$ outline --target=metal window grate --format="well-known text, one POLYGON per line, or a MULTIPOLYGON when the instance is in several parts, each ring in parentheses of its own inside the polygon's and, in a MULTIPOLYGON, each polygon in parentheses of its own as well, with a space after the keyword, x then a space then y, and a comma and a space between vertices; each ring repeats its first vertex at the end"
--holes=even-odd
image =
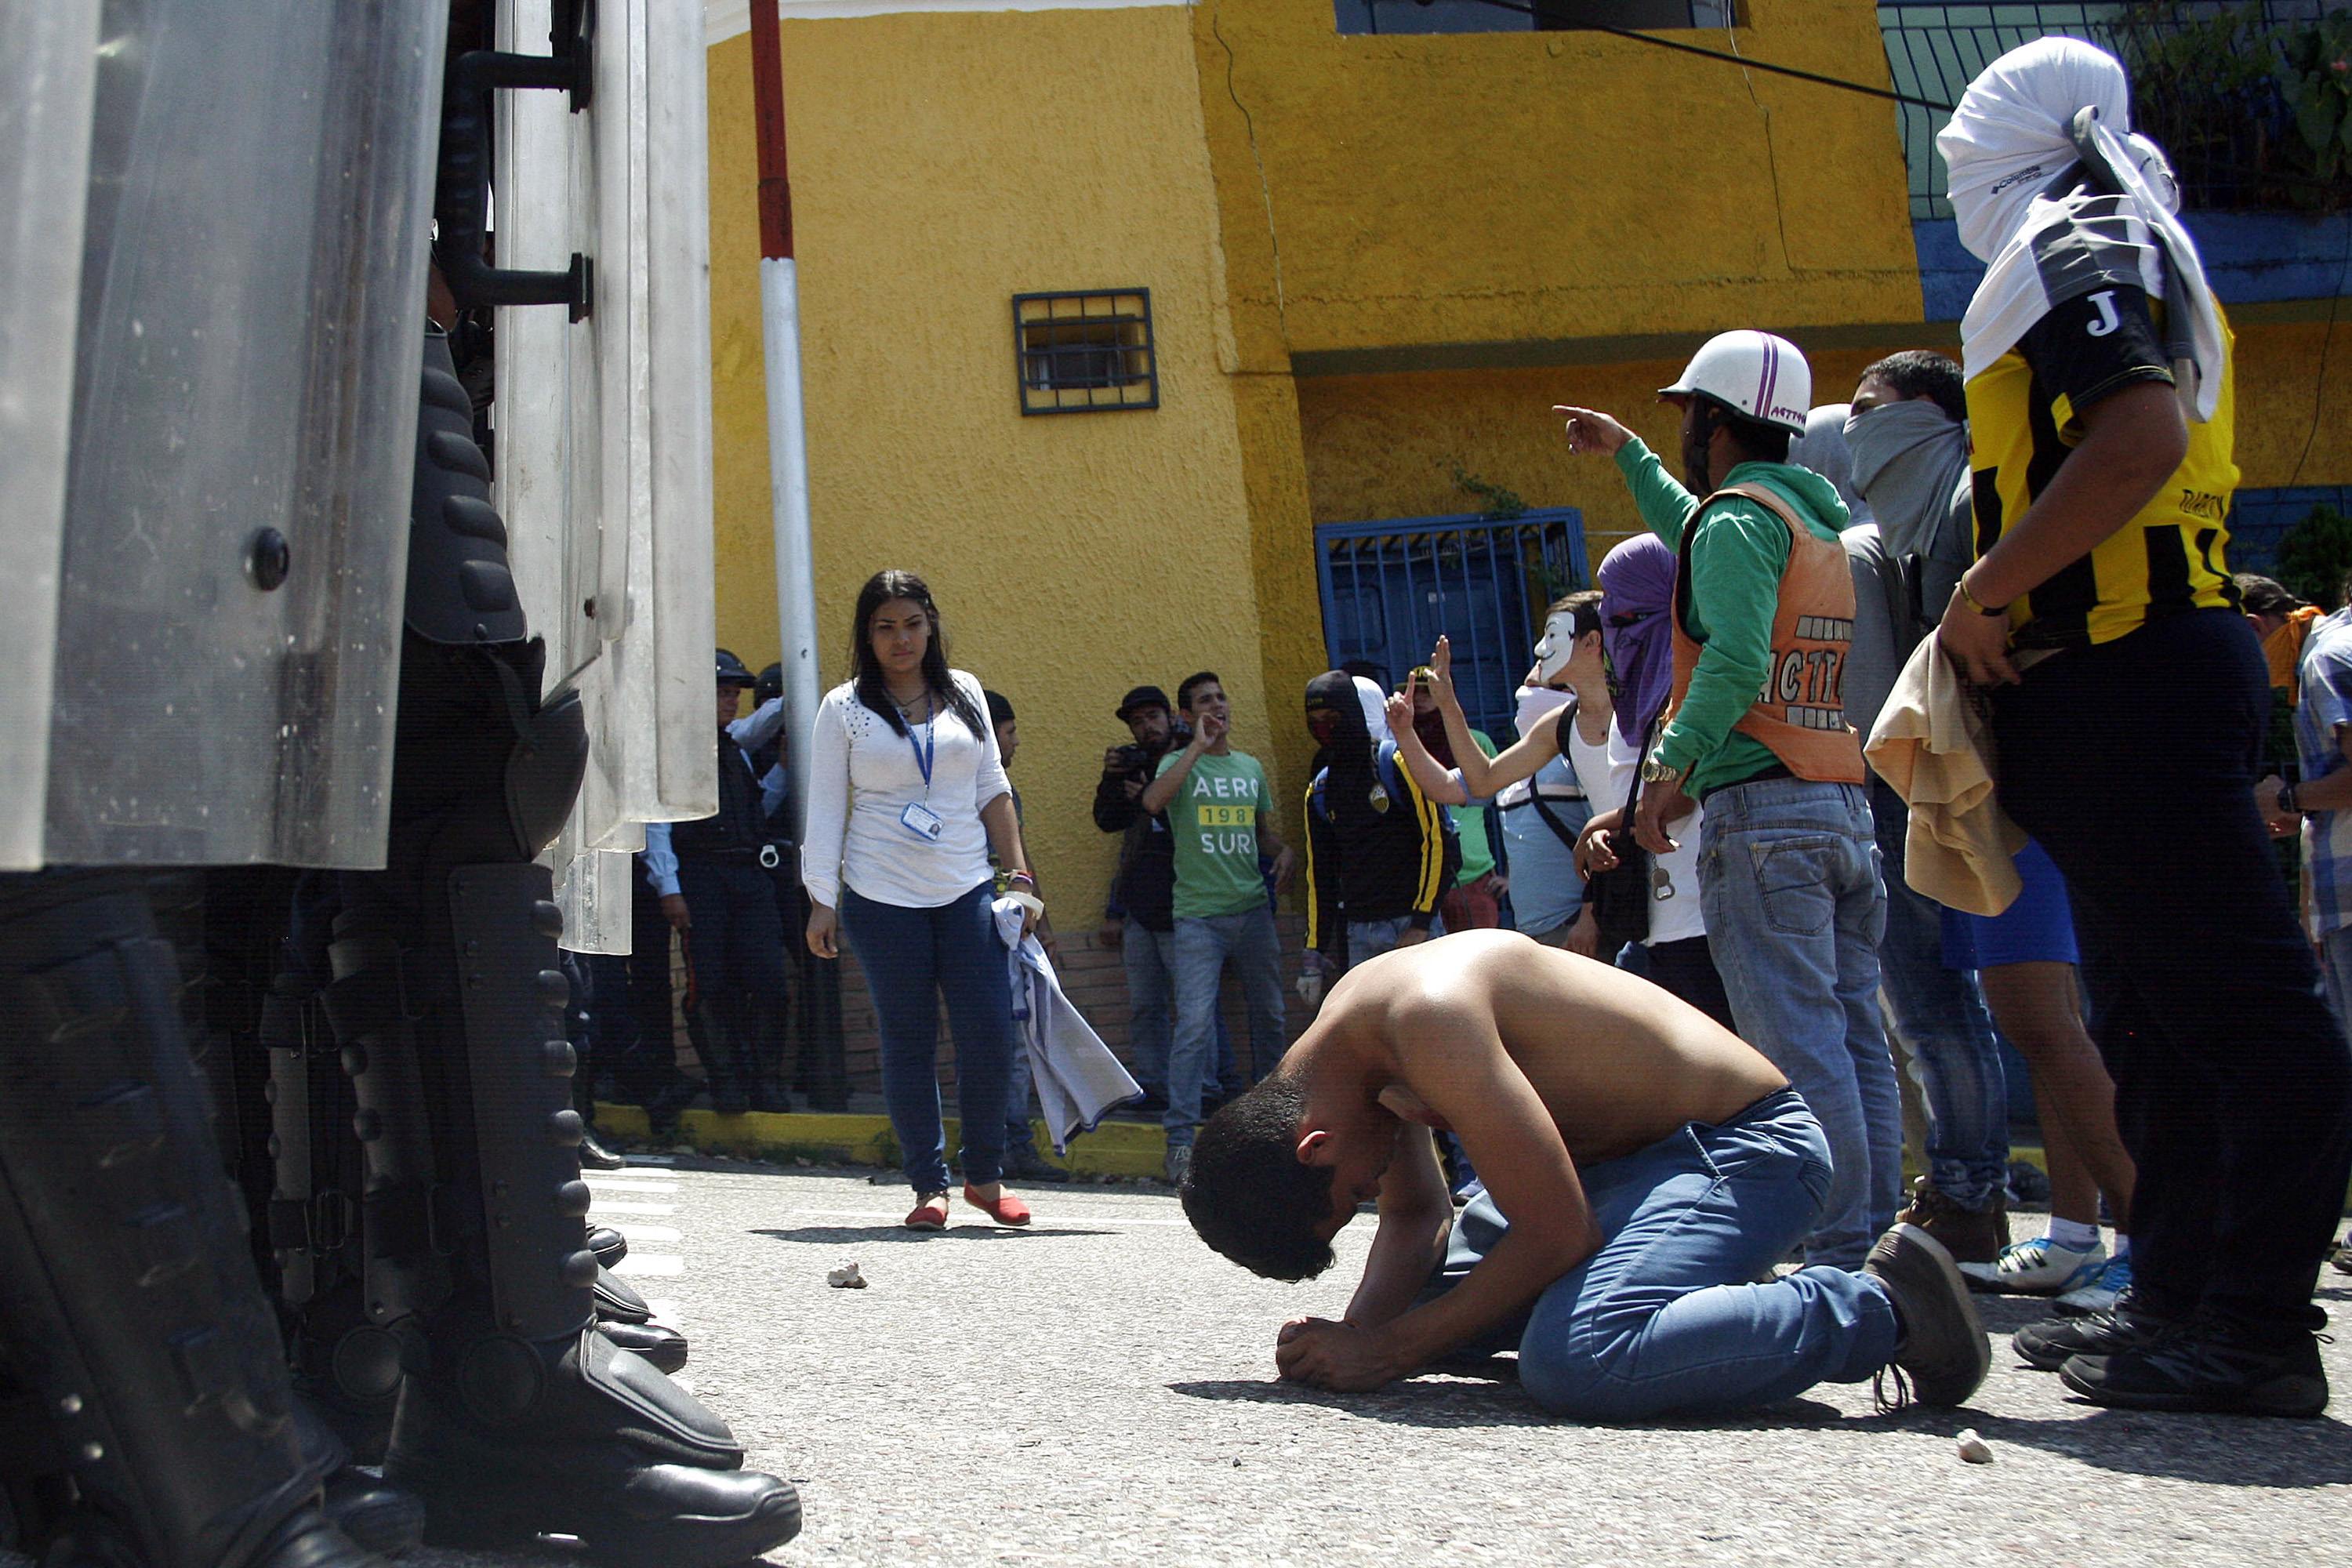
POLYGON ((1027 293, 1013 296, 1021 412, 1029 415, 1157 408, 1160 399, 1149 289, 1027 293))
MULTIPOLYGON (((2246 70, 2260 29, 2315 19, 2334 0, 2189 0, 2163 5, 2119 3, 1950 5, 1916 0, 1880 0, 1877 15, 1895 90, 1907 95, 1953 104, 1984 66, 2010 49, 2038 37, 2057 35, 2084 39, 2116 55, 2134 76, 2133 123, 2163 142, 2183 184, 2187 207, 2237 207, 2272 205, 2277 195, 2262 187, 2264 149, 2285 127, 2285 107, 2274 78, 2267 69, 2246 70), (2231 43, 2201 67, 2181 58, 2210 44, 2217 27, 2231 43), (2169 63, 2161 70, 2137 70, 2136 63, 2162 55, 2169 63)), ((1949 113, 1905 103, 1896 108, 1915 220, 1949 219, 1946 169, 1934 143, 1949 113)))
POLYGON ((1319 525, 1315 531, 1327 653, 1333 668, 1360 659, 1380 667, 1390 689, 1427 656, 1440 632, 1453 639, 1454 682, 1471 723, 1498 737, 1511 729, 1515 715, 1512 693, 1528 666, 1544 610, 1553 599, 1588 582, 1582 521, 1578 509, 1534 509, 1508 521, 1463 515, 1319 525))

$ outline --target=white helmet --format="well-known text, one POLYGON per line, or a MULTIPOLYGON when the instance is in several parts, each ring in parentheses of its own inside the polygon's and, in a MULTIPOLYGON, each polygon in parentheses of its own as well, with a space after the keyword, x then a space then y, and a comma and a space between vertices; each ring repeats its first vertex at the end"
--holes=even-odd
POLYGON ((1754 330, 1738 330, 1718 334, 1701 346, 1675 384, 1659 389, 1660 396, 1704 395, 1752 419, 1802 434, 1811 403, 1811 378, 1809 364, 1797 346, 1781 337, 1754 330))

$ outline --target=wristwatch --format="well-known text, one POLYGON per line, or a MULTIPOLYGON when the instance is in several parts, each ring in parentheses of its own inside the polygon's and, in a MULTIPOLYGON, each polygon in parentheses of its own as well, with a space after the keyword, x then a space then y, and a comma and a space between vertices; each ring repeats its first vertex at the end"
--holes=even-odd
POLYGON ((2303 815, 2297 797, 2297 784, 2286 784, 2282 786, 2278 793, 2277 799, 2278 810, 2286 815, 2303 815))
POLYGON ((1680 784, 1687 770, 1682 768, 1670 766, 1654 754, 1644 758, 1640 770, 1640 780, 1645 784, 1680 784))

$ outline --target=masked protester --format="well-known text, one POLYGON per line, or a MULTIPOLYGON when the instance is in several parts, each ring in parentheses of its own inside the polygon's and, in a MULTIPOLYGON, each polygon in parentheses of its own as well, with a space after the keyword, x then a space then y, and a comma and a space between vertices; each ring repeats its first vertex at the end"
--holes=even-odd
POLYGON ((1460 844, 1445 809, 1427 797, 1400 762, 1382 714, 1386 698, 1376 683, 1333 669, 1309 681, 1306 697, 1307 725, 1328 759, 1307 790, 1307 872, 1309 892, 1307 947, 1328 978, 1397 946, 1414 944, 1444 931, 1437 910, 1460 868, 1460 844))
MULTIPOLYGON (((2174 214, 2179 193, 2160 148, 2130 132, 2128 87, 2119 61, 2081 41, 2050 37, 2009 52, 1979 74, 1940 136, 1960 238, 1989 268, 1962 322, 1979 556, 1958 582, 1937 628, 1939 652, 1989 697, 2001 806, 2049 852, 2073 896, 2097 1041, 2115 1075, 2118 1120, 2136 1165, 2132 1288, 2112 1315, 2031 1325, 2015 1336, 2019 1351, 2093 1402, 2119 1407, 2316 1415, 2328 1394, 2314 1334, 2325 1318, 2310 1300, 2352 1170, 2352 1052, 2327 1008, 2256 802, 2254 775, 2270 675, 2228 573, 2226 521, 2236 479, 2231 338, 2191 237, 2174 214)), ((2317 790, 2303 808, 2337 804, 2317 790)))

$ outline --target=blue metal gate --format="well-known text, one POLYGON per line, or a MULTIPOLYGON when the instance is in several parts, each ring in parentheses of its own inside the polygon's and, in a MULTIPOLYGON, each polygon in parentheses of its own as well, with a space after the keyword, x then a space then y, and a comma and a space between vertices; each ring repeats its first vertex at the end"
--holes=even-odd
POLYGON ((1451 637, 1455 683, 1470 722, 1500 739, 1512 726, 1514 689, 1528 666, 1543 611, 1553 599, 1589 582, 1580 510, 1563 508, 1533 510, 1507 521, 1454 516, 1318 525, 1315 531, 1327 653, 1333 668, 1359 659, 1377 666, 1390 689, 1413 667, 1423 662, 1441 632, 1451 637))

